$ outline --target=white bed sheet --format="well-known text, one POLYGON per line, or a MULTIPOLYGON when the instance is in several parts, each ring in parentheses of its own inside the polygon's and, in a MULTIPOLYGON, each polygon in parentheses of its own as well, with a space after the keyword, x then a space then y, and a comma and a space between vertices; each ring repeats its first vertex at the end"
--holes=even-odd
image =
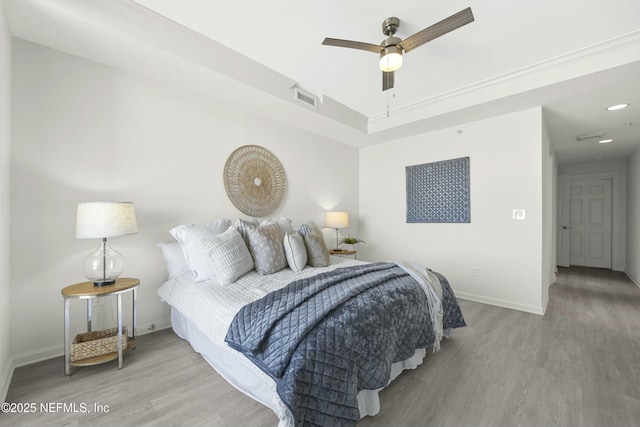
MULTIPOLYGON (((331 256, 331 266, 320 268, 306 268, 300 272, 294 272, 287 268, 273 275, 261 276, 254 271, 249 272, 233 284, 222 286, 212 280, 196 283, 192 281, 192 274, 188 273, 169 280, 162 285, 158 291, 160 298, 172 307, 172 327, 180 337, 189 341, 195 351, 201 354, 213 368, 231 384, 239 390, 273 410, 280 420, 279 426, 293 426, 292 416, 277 394, 275 382, 242 354, 228 346, 224 341, 228 328, 237 312, 245 305, 295 280, 340 267, 361 264, 362 261, 352 260, 331 256)), ((357 397, 361 417, 378 414, 380 408, 378 394, 379 390, 362 390, 357 397)), ((401 362, 394 363, 392 367, 391 380, 395 379, 403 370, 416 368, 423 360, 426 353, 426 349, 418 349, 413 357, 401 362)))

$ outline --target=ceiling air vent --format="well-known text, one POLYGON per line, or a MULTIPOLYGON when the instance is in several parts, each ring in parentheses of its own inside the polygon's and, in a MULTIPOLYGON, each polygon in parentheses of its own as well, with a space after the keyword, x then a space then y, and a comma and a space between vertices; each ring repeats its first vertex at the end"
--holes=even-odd
POLYGON ((598 138, 602 138, 605 134, 605 132, 603 131, 595 133, 580 135, 576 137, 577 141, 581 141, 589 139, 598 138))
POLYGON ((319 108, 318 107, 318 100, 319 100, 317 96, 309 92, 297 87, 294 87, 294 92, 295 100, 303 104, 308 107, 315 109, 319 108))

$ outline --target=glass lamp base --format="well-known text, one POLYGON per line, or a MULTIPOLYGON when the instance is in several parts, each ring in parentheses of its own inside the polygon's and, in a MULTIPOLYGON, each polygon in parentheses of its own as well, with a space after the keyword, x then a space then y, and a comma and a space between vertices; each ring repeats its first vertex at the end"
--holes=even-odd
POLYGON ((122 273, 124 266, 124 258, 120 253, 112 249, 107 243, 106 237, 95 251, 88 255, 83 262, 83 272, 89 281, 93 282, 95 286, 107 286, 115 284, 116 278, 122 273))

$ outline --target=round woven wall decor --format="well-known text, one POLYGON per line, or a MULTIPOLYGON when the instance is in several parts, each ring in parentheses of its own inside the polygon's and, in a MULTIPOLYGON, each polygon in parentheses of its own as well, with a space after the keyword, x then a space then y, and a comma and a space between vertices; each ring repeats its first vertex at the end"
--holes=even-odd
POLYGON ((287 182, 285 172, 278 158, 265 148, 255 145, 246 145, 235 150, 227 159, 224 169, 224 186, 229 198, 236 208, 245 214, 254 217, 265 217, 278 210, 285 198, 287 190, 287 182))

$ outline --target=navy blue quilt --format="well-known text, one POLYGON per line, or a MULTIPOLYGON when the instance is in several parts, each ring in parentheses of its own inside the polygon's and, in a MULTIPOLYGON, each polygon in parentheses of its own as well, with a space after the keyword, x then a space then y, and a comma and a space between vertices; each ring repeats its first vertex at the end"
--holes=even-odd
MULTIPOLYGON (((377 389, 388 384, 392 363, 412 357, 416 349, 429 347, 434 344, 435 336, 424 291, 416 281, 397 265, 390 263, 375 263, 341 268, 294 282, 244 307, 236 315, 229 329, 225 341, 232 347, 241 352, 275 380, 279 396, 291 411, 297 426, 353 426, 360 418, 356 396, 363 389, 377 389)), ((444 277, 436 273, 443 286, 443 329, 465 326, 465 322, 452 290, 444 277)))

